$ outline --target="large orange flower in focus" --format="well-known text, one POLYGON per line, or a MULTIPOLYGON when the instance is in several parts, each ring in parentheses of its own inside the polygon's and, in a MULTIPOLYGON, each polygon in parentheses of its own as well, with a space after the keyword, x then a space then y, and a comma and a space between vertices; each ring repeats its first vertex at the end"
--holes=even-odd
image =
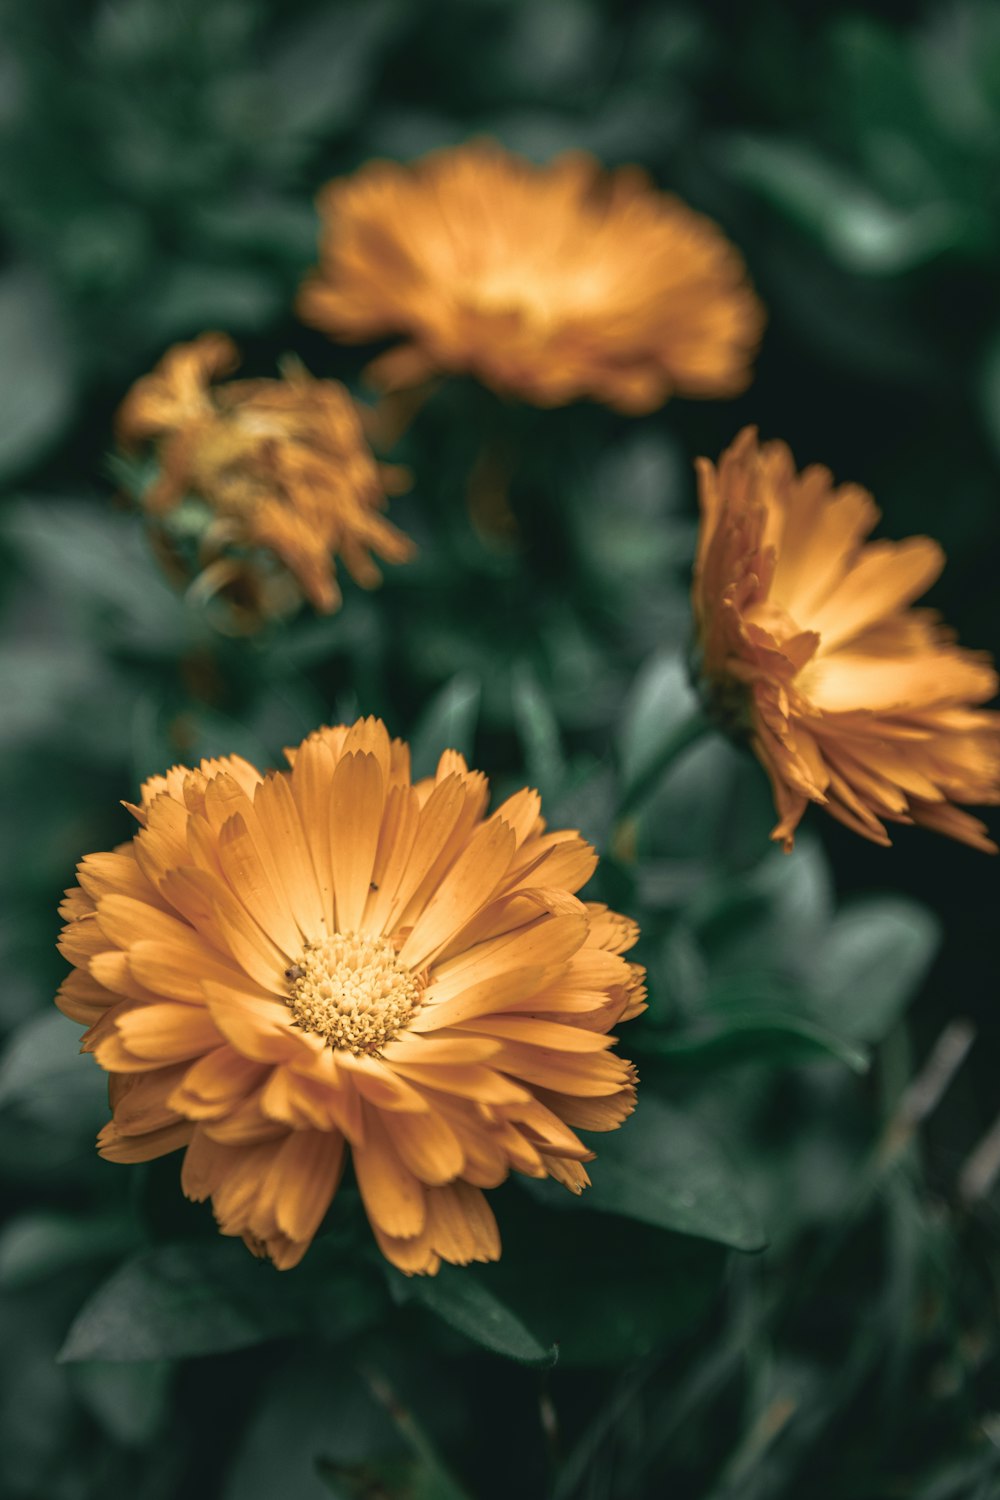
POLYGON ((210 333, 170 349, 153 372, 137 381, 118 410, 117 433, 129 450, 152 445, 160 470, 141 498, 146 515, 159 527, 159 539, 176 571, 184 571, 169 517, 190 496, 206 507, 207 521, 200 534, 198 564, 205 594, 225 588, 250 617, 281 613, 302 593, 321 613, 335 610, 342 600, 333 565, 338 556, 358 584, 372 588, 381 578, 370 552, 397 564, 413 556, 414 544, 379 513, 402 471, 376 463, 364 439, 358 410, 345 388, 333 381, 315 379, 292 361, 282 378, 213 383, 238 364, 236 348, 226 335, 210 333), (281 565, 277 580, 262 564, 267 557, 281 565))
POLYGON ((989 852, 997 850, 982 823, 954 805, 1000 803, 1000 714, 972 707, 993 698, 999 683, 988 656, 959 648, 933 612, 908 607, 935 581, 944 564, 942 549, 931 538, 865 542, 879 515, 870 494, 853 484, 834 488, 830 471, 814 465, 799 473, 784 442, 758 443, 756 431, 747 427, 715 466, 705 458, 698 461, 702 524, 692 592, 703 689, 716 716, 749 741, 770 777, 780 818, 772 836, 789 848, 808 802, 816 802, 853 830, 882 845, 890 843, 884 822, 920 824, 989 852))
POLYGON ((406 1273, 434 1273, 441 1262, 491 1261, 501 1253, 496 1223, 482 1191, 504 1181, 511 1169, 582 1190, 591 1153, 574 1130, 614 1130, 633 1109, 633 1069, 612 1051, 611 1027, 643 1010, 643 970, 621 956, 638 938, 634 922, 575 895, 595 869, 596 854, 575 831, 546 832, 536 792, 523 789, 487 817, 488 782, 453 751, 443 754, 435 777, 411 785, 408 748, 373 718, 315 732, 289 755, 293 770, 262 775, 238 757, 177 768, 146 783, 132 843, 81 861, 78 886, 66 894, 61 951, 76 967, 59 992, 59 1008, 89 1028, 82 1044, 109 1073, 113 1119, 100 1134, 99 1149, 110 1160, 137 1163, 183 1148, 182 1188, 190 1198, 212 1200, 220 1228, 285 1269, 299 1262, 331 1203, 349 1150, 368 1218, 384 1255, 406 1273))
POLYGON ((629 414, 652 411, 674 393, 695 397, 727 397, 745 389, 764 322, 763 311, 747 280, 743 259, 713 222, 653 187, 645 173, 634 166, 610 172, 584 153, 569 153, 538 167, 486 140, 434 153, 408 166, 377 160, 323 188, 318 201, 322 224, 319 266, 302 287, 298 305, 301 318, 340 341, 361 342, 398 334, 406 340, 375 361, 368 373, 386 391, 412 386, 439 372, 468 373, 498 391, 544 407, 590 397, 629 414))

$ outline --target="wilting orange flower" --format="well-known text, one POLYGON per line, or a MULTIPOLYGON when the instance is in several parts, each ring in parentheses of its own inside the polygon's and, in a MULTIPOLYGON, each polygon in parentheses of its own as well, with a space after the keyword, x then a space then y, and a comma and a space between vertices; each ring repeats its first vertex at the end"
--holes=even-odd
POLYGON ((772 836, 789 848, 808 801, 817 802, 847 826, 880 844, 889 844, 884 821, 923 825, 987 851, 996 852, 983 824, 954 805, 1000 803, 1000 713, 973 708, 997 693, 997 677, 987 655, 960 649, 932 611, 908 608, 936 579, 945 562, 940 546, 929 538, 865 542, 879 515, 870 494, 854 484, 834 488, 831 473, 818 465, 797 473, 788 447, 780 441, 759 445, 755 429, 746 428, 715 466, 698 460, 702 524, 692 592, 703 686, 714 710, 749 741, 770 777, 780 818, 772 836))
POLYGON ((386 391, 411 386, 438 372, 468 373, 498 391, 546 407, 590 396, 626 413, 650 412, 673 394, 720 398, 744 390, 763 325, 763 310, 747 282, 744 261, 713 222, 653 187, 644 172, 634 166, 610 172, 584 153, 569 153, 540 168, 486 140, 432 154, 409 166, 377 160, 323 188, 319 200, 322 228, 319 268, 306 280, 298 299, 301 318, 341 341, 361 342, 399 333, 407 340, 374 362, 368 373, 386 391))
POLYGON ((377 465, 365 442, 357 409, 346 390, 335 382, 315 379, 292 363, 281 380, 243 380, 213 386, 212 378, 230 372, 238 361, 235 345, 223 334, 209 333, 169 350, 153 373, 136 382, 116 417, 118 434, 126 448, 153 442, 160 471, 142 498, 148 516, 161 520, 192 496, 207 506, 207 523, 201 532, 198 565, 205 569, 201 587, 206 594, 226 586, 251 613, 269 613, 267 599, 281 597, 281 584, 292 580, 318 611, 331 612, 341 603, 332 557, 339 556, 357 583, 372 588, 381 579, 369 551, 391 562, 403 562, 414 553, 411 542, 378 513, 401 471, 377 465), (267 556, 283 565, 278 590, 268 591, 267 556))
POLYGON ((443 754, 435 777, 411 785, 408 748, 373 718, 315 732, 289 755, 293 770, 263 775, 235 756, 152 778, 134 812, 142 826, 129 845, 84 859, 63 907, 62 953, 75 965, 57 1000, 64 1013, 90 1026, 82 1044, 109 1073, 113 1117, 98 1141, 104 1157, 141 1162, 186 1147, 181 1184, 191 1199, 212 1199, 220 1228, 285 1269, 299 1262, 331 1203, 349 1150, 367 1215, 384 1256, 407 1273, 433 1273, 441 1263, 496 1259, 500 1250, 496 1224, 482 1192, 517 1171, 582 1190, 591 1153, 573 1131, 615 1129, 633 1108, 634 1070, 610 1049, 609 1028, 643 1010, 643 970, 621 956, 638 938, 634 922, 574 895, 595 869, 596 854, 575 831, 546 832, 537 793, 523 789, 486 817, 487 781, 454 752, 443 754))

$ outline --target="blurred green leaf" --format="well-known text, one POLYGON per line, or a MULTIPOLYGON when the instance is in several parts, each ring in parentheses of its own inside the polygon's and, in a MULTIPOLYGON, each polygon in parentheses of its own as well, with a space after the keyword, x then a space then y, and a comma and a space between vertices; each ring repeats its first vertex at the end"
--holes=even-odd
POLYGON ((586 1202, 589 1207, 748 1251, 761 1249, 767 1242, 752 1205, 747 1199, 739 1176, 721 1149, 690 1116, 650 1094, 641 1095, 635 1113, 620 1130, 601 1137, 586 1202))
POLYGON ((0 478, 7 478, 37 456, 58 435, 70 415, 75 385, 74 363, 55 299, 41 274, 27 266, 14 266, 0 275, 0 325, 3 329, 0 363, 0 478))
POLYGON ((871 1062, 866 1051, 814 1022, 799 1015, 772 1010, 750 1010, 740 1013, 703 1018, 693 1026, 643 1040, 643 1049, 676 1063, 710 1067, 723 1065, 728 1061, 756 1060, 771 1064, 817 1053, 835 1058, 858 1073, 866 1072, 871 1062))
POLYGON ((683 659, 674 650, 655 654, 639 671, 625 704, 619 747, 623 783, 622 810, 634 807, 655 787, 656 782, 691 743, 705 732, 707 725, 683 659))
POLYGON ((276 1285, 279 1275, 266 1263, 254 1261, 240 1244, 208 1242, 203 1244, 169 1245, 142 1251, 125 1262, 90 1298, 73 1322, 59 1357, 63 1360, 153 1361, 243 1349, 294 1330, 298 1309, 287 1291, 276 1285))
POLYGON ((98 1362, 79 1363, 71 1367, 71 1383, 76 1394, 96 1420, 115 1441, 129 1448, 144 1448, 168 1420, 173 1366, 165 1362, 150 1361, 138 1366, 98 1362))
POLYGON ((551 1180, 523 1179, 525 1210, 517 1216, 506 1202, 503 1214, 504 1254, 492 1273, 506 1301, 541 1339, 558 1346, 558 1370, 603 1366, 622 1373, 650 1354, 659 1357, 697 1330, 708 1318, 723 1281, 726 1258, 724 1247, 589 1210, 590 1188, 579 1199, 551 1180))
POLYGON ((396 1272, 389 1272, 391 1291, 398 1302, 416 1304, 431 1312, 471 1340, 492 1352, 523 1364, 545 1367, 554 1363, 556 1356, 555 1348, 546 1348, 483 1283, 478 1272, 472 1268, 444 1265, 434 1277, 403 1278, 396 1272))
POLYGON ((168 587, 153 559, 139 517, 114 512, 109 504, 88 505, 51 497, 33 497, 8 508, 2 520, 2 529, 32 572, 41 578, 60 604, 72 601, 89 611, 90 635, 99 635, 109 622, 131 642, 157 655, 169 657, 181 651, 190 639, 205 631, 196 614, 168 587))
POLYGON ((353 1362, 334 1361, 326 1351, 306 1350, 280 1361, 269 1375, 241 1440, 226 1483, 223 1500, 324 1500, 330 1491, 320 1473, 323 1465, 363 1466, 398 1452, 404 1445, 387 1413, 372 1397, 353 1362))
POLYGON ((68 1460, 75 1469, 81 1464, 77 1415, 68 1382, 56 1363, 60 1320, 64 1318, 66 1299, 57 1283, 38 1294, 20 1293, 0 1299, 0 1345, 17 1356, 0 1362, 0 1440, 5 1490, 12 1500, 25 1500, 34 1495, 53 1496, 61 1478, 59 1470, 68 1460))
POLYGON ((78 1266, 119 1257, 134 1248, 138 1237, 134 1221, 119 1214, 103 1214, 92 1217, 48 1210, 23 1213, 10 1219, 0 1231, 0 1288, 22 1288, 64 1273, 78 1266))
POLYGON ((441 754, 447 749, 457 750, 469 760, 472 756, 473 742, 478 717, 481 689, 479 681, 470 673, 458 673, 430 701, 423 710, 411 736, 411 761, 414 779, 434 775, 441 754))
POLYGON ((709 961, 714 983, 731 975, 738 986, 748 976, 776 975, 807 983, 814 967, 817 947, 827 931, 834 905, 830 871, 822 849, 806 836, 801 837, 791 855, 770 848, 751 871, 737 875, 714 875, 694 897, 687 916, 709 961))
POLYGON ((373 1396, 391 1419, 396 1430, 411 1451, 407 1458, 371 1461, 360 1464, 347 1464, 327 1459, 320 1460, 319 1470, 336 1494, 345 1498, 367 1496, 384 1485, 389 1494, 401 1493, 415 1500, 472 1500, 463 1489, 457 1484, 440 1457, 428 1427, 405 1402, 399 1391, 391 1385, 381 1369, 366 1363, 358 1371, 373 1396))
MULTIPOLYGON (((576 757, 567 772, 559 795, 543 805, 550 826, 575 828, 599 850, 606 848, 610 842, 616 809, 617 781, 612 767, 585 754, 576 757)), ((529 779, 533 775, 527 767, 529 779)))
POLYGON ((205 327, 223 327, 237 333, 253 330, 274 316, 281 304, 282 287, 273 274, 256 268, 238 268, 198 262, 176 262, 165 276, 157 297, 146 309, 145 322, 149 340, 154 344, 188 336, 205 327))
POLYGON ((813 996, 815 1014, 841 1035, 860 1042, 878 1041, 898 1018, 915 993, 930 966, 940 942, 939 924, 929 911, 902 897, 871 898, 838 914, 816 951, 813 996))
POLYGON ((379 52, 389 38, 391 28, 398 27, 401 17, 400 0, 341 0, 335 8, 325 8, 300 18, 285 30, 280 43, 268 61, 267 78, 274 111, 284 130, 309 138, 342 130, 355 118, 371 82, 379 52))
POLYGON ((619 748, 623 779, 627 787, 646 773, 659 757, 662 746, 671 740, 680 726, 686 723, 697 707, 697 699, 684 659, 674 650, 665 650, 656 653, 644 663, 635 676, 623 711, 619 748))
POLYGON ((641 430, 622 435, 618 441, 603 445, 592 473, 588 473, 568 520, 573 527, 575 544, 598 583, 614 599, 645 622, 650 615, 658 626, 664 613, 681 618, 686 629, 690 611, 686 587, 664 588, 676 570, 689 569, 696 534, 692 520, 680 511, 689 489, 688 466, 678 447, 666 433, 641 430))
POLYGON ((595 503, 595 522, 601 514, 611 523, 599 536, 613 543, 612 526, 620 527, 624 519, 630 516, 642 522, 646 543, 656 549, 657 538, 651 523, 681 508, 689 489, 688 466, 676 439, 669 431, 642 428, 623 432, 613 444, 603 446, 592 480, 595 503))
POLYGON ((80 1027, 53 1008, 31 1018, 14 1031, 0 1057, 0 1110, 12 1110, 25 1119, 70 1137, 92 1133, 107 1117, 107 1077, 88 1057, 80 1057, 80 1027))
MULTIPOLYGON (((306 264, 315 252, 316 220, 314 211, 308 203, 284 199, 265 191, 240 198, 229 198, 223 202, 200 205, 194 221, 200 237, 239 252, 251 249, 283 261, 289 261, 296 267, 306 264)), ((225 321, 217 315, 213 321, 225 321)))
POLYGON ((935 388, 941 377, 941 354, 921 323, 912 317, 898 279, 865 277, 818 253, 812 245, 787 236, 777 238, 771 258, 773 275, 781 288, 781 314, 789 335, 811 359, 819 359, 834 372, 845 370, 873 383, 885 383, 913 390, 935 388))
POLYGON ((142 1251, 123 1263, 85 1304, 69 1330, 59 1359, 71 1362, 84 1360, 141 1361, 189 1357, 247 1348, 306 1327, 333 1340, 347 1337, 376 1315, 379 1304, 361 1271, 349 1264, 331 1266, 318 1245, 312 1249, 312 1262, 291 1275, 277 1272, 268 1262, 255 1260, 241 1243, 217 1239, 200 1242, 170 1244, 142 1251))
MULTIPOLYGON (((635 819, 640 857, 639 872, 642 881, 650 885, 649 903, 660 906, 658 873, 666 874, 668 887, 672 883, 671 868, 686 862, 705 871, 718 859, 742 869, 757 862, 767 843, 767 833, 774 820, 767 784, 757 765, 721 734, 707 734, 674 758, 671 743, 664 747, 670 770, 661 778, 653 766, 648 803, 641 782, 638 786, 635 819)), ((686 906, 699 894, 701 881, 687 876, 680 882, 679 900, 686 906)), ((662 905, 678 904, 675 894, 665 894, 662 905)), ((678 726, 678 743, 684 738, 686 725, 678 726)))
POLYGON ((944 201, 922 203, 906 208, 894 206, 853 173, 799 142, 746 136, 727 139, 725 146, 725 164, 743 184, 754 188, 820 240, 831 256, 849 270, 888 277, 918 265, 962 242, 964 227, 961 210, 944 201))
POLYGON ((956 1461, 935 1465, 935 1472, 914 1492, 913 1500, 994 1500, 1000 1480, 1000 1451, 992 1433, 977 1453, 962 1457, 956 1461))
POLYGON ((543 805, 559 796, 564 785, 567 771, 561 743, 559 723, 551 704, 528 662, 519 662, 514 667, 511 680, 511 696, 514 722, 523 747, 528 778, 541 794, 543 805))
POLYGON ((115 726, 108 724, 125 711, 128 699, 123 685, 103 658, 84 637, 76 639, 21 641, 0 647, 0 701, 5 707, 0 724, 0 745, 62 742, 68 714, 75 719, 74 745, 77 752, 102 759, 120 754, 115 726), (102 706, 99 714, 93 711, 98 702, 102 706))

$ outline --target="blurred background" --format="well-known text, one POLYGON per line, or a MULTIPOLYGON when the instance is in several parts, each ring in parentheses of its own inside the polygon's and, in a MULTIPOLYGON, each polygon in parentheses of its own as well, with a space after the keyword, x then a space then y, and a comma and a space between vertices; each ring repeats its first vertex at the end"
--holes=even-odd
POLYGON ((907 828, 883 852, 815 813, 791 858, 768 848, 771 805, 762 772, 718 740, 699 743, 672 768, 643 814, 634 851, 611 841, 619 801, 687 710, 688 585, 696 512, 691 458, 717 455, 746 421, 876 494, 886 536, 935 535, 950 561, 930 598, 970 646, 1000 651, 1000 9, 993 4, 676 4, 588 0, 4 0, 0 61, 0 773, 4 858, 0 867, 0 1494, 13 1500, 209 1497, 225 1500, 488 1500, 514 1492, 557 1500, 779 1500, 991 1500, 1000 1494, 1000 1144, 979 1148, 999 1109, 995 862, 907 828), (505 791, 528 780, 542 790, 551 823, 579 825, 603 853, 597 895, 641 919, 651 1010, 622 1040, 643 1074, 643 1104, 605 1154, 608 1174, 581 1203, 512 1183, 494 1195, 506 1247, 501 1265, 410 1285, 373 1262, 348 1188, 302 1270, 281 1278, 215 1234, 209 1211, 181 1200, 175 1158, 129 1170, 99 1161, 91 1143, 106 1114, 105 1084, 50 1001, 61 977, 55 908, 79 857, 130 836, 120 800, 169 763, 236 751, 266 766, 317 724, 373 712, 412 741, 421 772, 456 744, 505 791), (284 351, 355 388, 369 350, 337 348, 291 316, 296 284, 315 258, 315 189, 376 154, 405 159, 480 133, 541 161, 570 146, 649 168, 656 182, 716 219, 742 250, 770 318, 753 386, 736 402, 676 402, 639 421, 594 408, 519 410, 457 380, 435 394, 393 453, 417 478, 390 512, 421 549, 373 595, 346 584, 343 611, 232 641, 163 581, 109 456, 114 408, 170 343, 219 327, 238 339, 249 375, 271 375, 284 351), (510 494, 499 509, 470 480, 485 452, 504 455, 510 494))

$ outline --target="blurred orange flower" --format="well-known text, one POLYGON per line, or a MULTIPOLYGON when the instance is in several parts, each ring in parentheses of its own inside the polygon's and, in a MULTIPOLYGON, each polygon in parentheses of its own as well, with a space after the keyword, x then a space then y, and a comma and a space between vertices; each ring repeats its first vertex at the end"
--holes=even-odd
POLYGON ((376 160, 325 187, 318 198, 322 224, 319 268, 304 282, 298 304, 301 317, 339 341, 360 342, 397 334, 407 339, 371 364, 368 374, 384 391, 416 385, 438 372, 469 373, 495 390, 541 406, 555 406, 588 396, 633 415, 653 410, 674 394, 724 398, 745 389, 764 322, 763 309, 748 283, 742 258, 713 222, 653 187, 644 172, 634 166, 607 172, 588 154, 568 153, 538 167, 491 142, 480 141, 429 155, 411 166, 376 160))
POLYGON ((973 708, 996 694, 998 678, 987 655, 960 649, 932 611, 908 608, 937 578, 945 562, 940 546, 929 538, 865 542, 879 515, 870 494, 853 484, 834 488, 830 471, 814 465, 797 474, 790 449, 782 441, 759 445, 755 429, 746 428, 715 466, 704 458, 698 463, 702 524, 692 592, 703 686, 714 712, 749 741, 771 780, 780 819, 772 835, 789 849, 808 801, 816 802, 850 828, 879 844, 888 845, 885 821, 924 825, 990 853, 996 849, 983 824, 954 805, 1000 803, 1000 713, 973 708))
POLYGON ((575 831, 546 832, 537 793, 523 789, 486 817, 487 781, 454 752, 443 754, 435 777, 411 784, 408 747, 372 718, 315 732, 289 755, 293 770, 263 775, 235 756, 147 781, 132 843, 84 859, 63 907, 62 951, 74 967, 57 1000, 64 1013, 89 1026, 83 1045, 109 1073, 113 1119, 100 1134, 100 1151, 111 1160, 137 1163, 186 1147, 181 1183, 191 1199, 212 1199, 220 1228, 286 1269, 301 1260, 336 1192, 348 1146, 367 1215, 384 1255, 406 1273, 435 1273, 441 1261, 495 1260, 501 1251, 495 1220, 481 1190, 501 1183, 512 1169, 582 1190, 591 1153, 573 1130, 612 1131, 634 1108, 634 1070, 613 1052, 609 1028, 643 1010, 643 970, 621 956, 639 936, 632 921, 574 895, 595 869, 596 854, 575 831))
POLYGON ((279 613, 303 593, 319 612, 332 612, 342 602, 332 560, 338 555, 359 585, 372 588, 381 579, 369 551, 397 563, 413 556, 413 543, 378 513, 401 471, 377 465, 364 439, 358 411, 346 390, 336 382, 312 379, 298 364, 290 364, 282 380, 248 380, 212 385, 213 378, 230 372, 239 361, 234 344, 223 334, 207 333, 190 343, 173 346, 152 373, 136 382, 118 411, 117 432, 126 449, 153 443, 160 471, 143 496, 144 510, 159 526, 158 536, 177 572, 189 567, 165 518, 191 496, 202 502, 209 512, 198 541, 199 592, 208 595, 224 588, 249 617, 279 613), (267 565, 267 557, 281 565, 277 575, 267 565))

